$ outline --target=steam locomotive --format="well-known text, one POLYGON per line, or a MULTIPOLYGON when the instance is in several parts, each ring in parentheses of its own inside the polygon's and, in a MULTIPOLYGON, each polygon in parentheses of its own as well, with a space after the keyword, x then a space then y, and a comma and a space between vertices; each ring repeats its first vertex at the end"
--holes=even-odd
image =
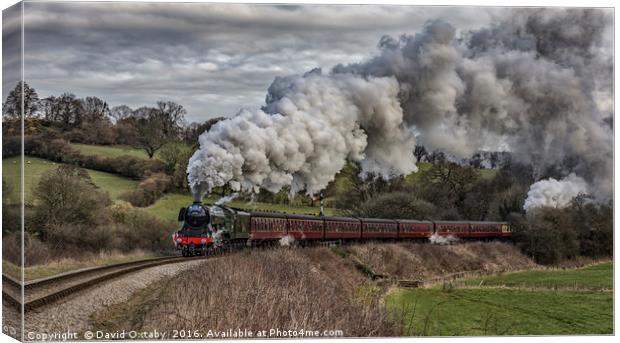
POLYGON ((293 240, 303 244, 315 241, 376 240, 393 240, 441 238, 472 239, 508 239, 512 237, 513 230, 508 222, 442 221, 424 221, 405 219, 396 220, 371 218, 314 216, 256 212, 249 212, 220 205, 205 205, 196 201, 192 205, 180 209, 178 219, 183 225, 173 236, 174 243, 183 256, 206 255, 211 249, 236 244, 252 245, 271 244, 284 239, 293 240))

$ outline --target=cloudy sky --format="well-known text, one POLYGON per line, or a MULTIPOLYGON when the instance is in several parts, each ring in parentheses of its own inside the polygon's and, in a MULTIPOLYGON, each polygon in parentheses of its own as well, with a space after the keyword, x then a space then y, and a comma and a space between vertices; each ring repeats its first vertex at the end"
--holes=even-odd
MULTIPOLYGON (((462 32, 491 24, 510 12, 501 9, 461 8, 446 7, 289 5, 165 4, 131 3, 45 3, 27 2, 25 6, 25 79, 38 91, 40 98, 69 91, 79 97, 96 96, 103 98, 112 106, 126 104, 134 108, 165 99, 181 103, 188 111, 188 121, 202 121, 215 116, 231 116, 241 108, 258 108, 263 104, 267 88, 276 76, 302 73, 316 67, 329 69, 336 64, 362 61, 375 54, 378 41, 383 36, 418 32, 427 20, 442 18, 462 32)), ((4 39, 3 68, 5 72, 3 99, 15 82, 6 76, 8 71, 16 69, 20 59, 16 50, 7 49, 12 35, 17 37, 18 22, 8 16, 4 16, 4 39)))

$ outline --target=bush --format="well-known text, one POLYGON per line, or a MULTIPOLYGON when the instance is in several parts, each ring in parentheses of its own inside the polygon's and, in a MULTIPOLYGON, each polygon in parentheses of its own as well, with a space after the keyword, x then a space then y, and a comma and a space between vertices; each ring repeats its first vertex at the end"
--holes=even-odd
MULTIPOLYGON (((25 231, 23 238, 24 250, 24 265, 27 266, 48 262, 52 254, 50 247, 25 231)), ((2 241, 3 251, 3 259, 14 264, 19 266, 21 265, 22 251, 22 237, 20 231, 4 236, 2 241)))
POLYGON ((103 212, 111 202, 109 196, 96 187, 85 170, 69 165, 62 165, 54 169, 44 173, 33 192, 37 198, 34 217, 35 231, 45 240, 50 228, 68 224, 91 226, 105 224, 103 212))
POLYGON ((140 183, 136 189, 122 194, 121 199, 125 200, 135 206, 140 207, 148 206, 156 202, 169 188, 171 184, 171 179, 168 175, 161 173, 155 173, 150 176, 140 183))
MULTIPOLYGON (((85 223, 62 223, 50 225, 47 229, 46 241, 56 250, 64 250, 76 247, 83 251, 97 252, 102 251, 108 251, 117 247, 120 242, 117 238, 118 236, 113 225, 83 224, 85 223)), ((108 221, 106 217, 102 216, 101 219, 108 221)))
POLYGON ((4 235, 11 232, 21 231, 21 204, 2 204, 2 231, 4 235))
POLYGON ((136 249, 141 249, 158 252, 168 250, 172 248, 171 235, 174 230, 172 226, 166 225, 157 220, 157 219, 142 211, 134 208, 127 203, 119 202, 111 207, 111 212, 112 218, 116 226, 116 231, 121 242, 118 248, 124 251, 130 251, 136 249))
POLYGON ((21 155, 21 140, 20 136, 7 136, 3 136, 2 149, 2 158, 7 158, 21 155))
POLYGON ((580 254, 578 232, 572 221, 571 217, 565 210, 553 208, 538 208, 529 212, 526 218, 526 227, 516 233, 516 238, 521 248, 525 253, 533 258, 537 263, 546 264, 555 264, 563 260, 576 257, 580 254))
POLYGON ((167 144, 159 150, 159 158, 165 163, 167 174, 172 175, 171 186, 182 191, 188 188, 187 180, 187 166, 194 150, 182 144, 174 143, 167 144))

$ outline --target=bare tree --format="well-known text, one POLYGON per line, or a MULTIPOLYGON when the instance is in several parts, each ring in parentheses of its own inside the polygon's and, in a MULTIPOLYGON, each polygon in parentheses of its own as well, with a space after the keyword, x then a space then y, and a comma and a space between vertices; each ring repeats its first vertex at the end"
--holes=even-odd
POLYGON ((122 120, 131 116, 132 116, 133 112, 133 111, 129 106, 125 105, 118 105, 120 106, 116 106, 111 109, 109 115, 113 118, 115 123, 117 123, 122 120))
POLYGON ((167 139, 178 139, 185 119, 186 110, 182 106, 171 101, 158 101, 154 113, 152 113, 158 121, 167 139))
POLYGON ((110 110, 106 102, 98 97, 87 97, 81 100, 81 104, 83 112, 84 120, 93 122, 97 122, 107 120, 110 110))
POLYGON ((10 91, 2 107, 3 115, 9 118, 19 118, 22 113, 22 93, 23 95, 23 113, 25 117, 31 117, 37 113, 39 100, 37 92, 25 82, 20 81, 13 90, 10 91))
POLYGON ((83 112, 82 103, 74 94, 68 93, 64 93, 58 97, 51 96, 43 100, 43 110, 45 118, 46 119, 61 126, 66 129, 79 126, 82 122, 82 116, 83 112))

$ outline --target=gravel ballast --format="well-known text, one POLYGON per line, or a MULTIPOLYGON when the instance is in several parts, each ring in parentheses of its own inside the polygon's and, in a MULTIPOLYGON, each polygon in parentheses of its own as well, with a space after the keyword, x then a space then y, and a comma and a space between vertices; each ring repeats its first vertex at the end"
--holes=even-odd
POLYGON ((31 311, 26 314, 25 336, 26 340, 40 340, 43 336, 71 332, 82 332, 88 329, 88 319, 91 314, 108 306, 127 301, 133 293, 145 287, 166 277, 173 276, 181 272, 195 267, 201 263, 208 263, 208 260, 199 260, 158 266, 135 272, 101 284, 49 305, 31 311))

